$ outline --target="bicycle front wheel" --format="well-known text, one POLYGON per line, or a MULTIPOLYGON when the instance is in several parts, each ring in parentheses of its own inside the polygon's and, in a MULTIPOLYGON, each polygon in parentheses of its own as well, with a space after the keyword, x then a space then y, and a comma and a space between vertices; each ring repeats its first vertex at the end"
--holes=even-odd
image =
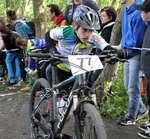
MULTIPOLYGON (((79 116, 78 114, 79 119, 80 133, 76 133, 78 134, 75 136, 80 136, 80 139, 107 139, 107 138, 104 126, 103 121, 101 117, 99 112, 98 111, 95 107, 94 105, 88 103, 84 103, 86 104, 81 105, 80 110, 79 116)), ((74 130, 77 131, 75 132, 79 131, 78 129, 74 130)), ((78 127, 74 127, 76 128, 78 127)))
POLYGON ((32 88, 31 92, 29 108, 29 112, 30 128, 31 138, 34 139, 42 139, 49 138, 50 134, 50 107, 52 99, 52 97, 47 94, 46 96, 46 92, 50 90, 50 86, 48 82, 48 81, 43 78, 40 78, 36 80, 32 88))

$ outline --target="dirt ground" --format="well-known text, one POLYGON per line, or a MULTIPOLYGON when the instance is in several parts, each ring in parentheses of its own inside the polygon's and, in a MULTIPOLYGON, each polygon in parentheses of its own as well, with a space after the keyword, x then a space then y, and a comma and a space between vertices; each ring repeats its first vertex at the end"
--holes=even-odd
MULTIPOLYGON (((30 94, 28 93, 24 93, 11 88, 7 90, 4 86, 5 85, 0 84, 0 139, 30 139, 29 128, 29 122, 28 118, 29 118, 28 114, 29 104, 29 100, 30 94)), ((137 126, 121 126, 116 124, 116 120, 114 120, 103 118, 106 128, 108 139, 140 139, 137 134, 139 131, 139 130, 137 126)), ((68 125, 69 127, 72 125, 68 125)), ((66 131, 70 132, 69 130, 66 131)))

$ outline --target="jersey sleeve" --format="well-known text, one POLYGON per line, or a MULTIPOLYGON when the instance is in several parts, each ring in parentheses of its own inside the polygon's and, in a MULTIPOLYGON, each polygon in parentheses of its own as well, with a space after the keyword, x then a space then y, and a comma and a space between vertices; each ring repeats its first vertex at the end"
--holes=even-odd
POLYGON ((27 46, 28 44, 27 49, 27 51, 29 54, 31 50, 34 49, 34 46, 32 42, 30 41, 32 40, 28 40, 28 42, 27 46))
POLYGON ((92 44, 102 50, 107 46, 109 45, 97 32, 93 32, 88 42, 91 44, 92 44))
POLYGON ((50 37, 55 40, 58 41, 63 40, 68 37, 73 36, 74 36, 74 29, 72 27, 68 26, 60 26, 62 27, 58 27, 56 28, 51 30, 50 33, 50 37))

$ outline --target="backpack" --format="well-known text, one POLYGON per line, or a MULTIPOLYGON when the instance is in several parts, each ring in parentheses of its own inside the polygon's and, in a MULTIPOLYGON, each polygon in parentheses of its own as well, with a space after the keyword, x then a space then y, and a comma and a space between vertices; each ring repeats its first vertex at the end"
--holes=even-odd
POLYGON ((14 25, 16 26, 18 23, 21 23, 26 25, 29 33, 28 34, 29 38, 32 39, 34 35, 34 38, 36 36, 35 25, 33 20, 29 21, 25 21, 21 19, 17 19, 19 20, 16 20, 14 25), (32 31, 31 32, 31 30, 32 30, 32 31), (34 33, 31 33, 32 32, 34 33))
POLYGON ((32 29, 34 33, 33 32, 33 36, 36 36, 35 25, 33 20, 29 21, 24 22, 32 29))

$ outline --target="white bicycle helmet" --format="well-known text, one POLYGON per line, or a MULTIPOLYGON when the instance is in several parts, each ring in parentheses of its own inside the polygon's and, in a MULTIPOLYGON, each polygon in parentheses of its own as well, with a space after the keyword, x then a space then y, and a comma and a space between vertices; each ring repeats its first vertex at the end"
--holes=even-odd
POLYGON ((94 10, 89 7, 84 5, 81 5, 77 7, 73 15, 73 20, 77 25, 86 29, 93 30, 99 30, 100 28, 99 16, 98 15, 94 10))

